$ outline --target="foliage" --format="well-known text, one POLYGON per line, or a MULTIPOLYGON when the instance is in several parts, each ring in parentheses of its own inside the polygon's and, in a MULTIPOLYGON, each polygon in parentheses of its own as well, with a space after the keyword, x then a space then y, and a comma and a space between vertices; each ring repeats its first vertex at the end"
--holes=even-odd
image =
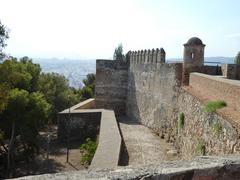
POLYGON ((4 83, 8 84, 10 88, 17 88, 26 90, 32 92, 37 90, 36 86, 38 81, 38 77, 40 73, 41 69, 39 65, 35 64, 33 64, 31 59, 25 57, 25 59, 21 59, 18 62, 16 58, 11 58, 7 60, 6 60, 1 64, 0 65, 0 75, 1 73, 0 79, 0 83, 4 83))
POLYGON ((204 106, 203 110, 206 112, 215 112, 216 110, 227 106, 227 103, 225 101, 221 100, 216 100, 218 101, 210 101, 204 106))
POLYGON ((7 45, 5 43, 6 39, 10 38, 9 37, 7 29, 1 22, 0 20, 0 50, 3 46, 4 47, 7 45))
POLYGON ((217 122, 213 124, 212 127, 213 130, 215 134, 219 137, 222 132, 222 125, 218 122, 217 122))
POLYGON ((203 139, 199 139, 198 142, 196 149, 197 153, 199 153, 201 155, 206 155, 206 145, 204 144, 206 144, 204 140, 203 139))
POLYGON ((80 94, 81 92, 81 97, 82 99, 80 100, 85 100, 93 97, 93 94, 92 89, 86 86, 82 88, 80 94))
POLYGON ((124 54, 123 53, 123 48, 122 44, 119 44, 117 48, 116 47, 114 52, 113 59, 116 60, 124 60, 125 58, 124 54))
POLYGON ((0 113, 4 110, 7 104, 8 98, 9 87, 8 86, 6 83, 2 83, 1 85, 0 83, 0 113))
POLYGON ((73 89, 69 87, 67 79, 63 76, 56 73, 42 73, 39 78, 38 85, 38 90, 43 93, 48 103, 52 105, 50 113, 50 118, 52 122, 56 122, 57 117, 57 113, 79 102, 80 100, 80 96, 78 92, 73 89))
POLYGON ((1 23, 1 22, 0 20, 0 61, 3 59, 4 55, 3 51, 2 50, 6 45, 5 41, 9 38, 8 31, 6 27, 1 23))
MULTIPOLYGON (((10 56, 5 56, 2 50, 6 45, 5 41, 8 39, 8 32, 6 27, 0 23, 0 128, 0 162, 4 165, 0 167, 0 171, 6 173, 9 175, 15 170, 15 164, 19 161, 29 161, 39 151, 38 140, 39 130, 51 121, 55 121, 57 113, 77 103, 81 100, 81 95, 85 98, 93 97, 95 89, 95 74, 89 74, 84 82, 86 87, 82 90, 78 90, 70 87, 65 77, 55 73, 41 73, 41 66, 33 63, 31 59, 26 56, 20 59, 10 56)), ((87 146, 86 147, 90 153, 92 149, 87 146)), ((90 139, 88 142, 90 147, 92 147, 90 139)))
POLYGON ((183 112, 181 112, 179 116, 178 125, 179 128, 182 129, 183 129, 185 121, 185 116, 183 112))
POLYGON ((96 75, 92 73, 91 73, 87 75, 86 79, 83 80, 84 85, 90 88, 91 89, 93 94, 95 94, 95 87, 96 79, 96 75))
POLYGON ((83 82, 85 86, 81 89, 79 91, 81 97, 81 101, 94 97, 95 91, 95 89, 96 75, 92 73, 90 74, 88 74, 86 78, 86 79, 83 80, 83 82))
POLYGON ((40 66, 41 65, 32 63, 32 60, 28 57, 26 56, 22 58, 21 57, 20 61, 25 67, 25 71, 27 71, 31 76, 30 87, 29 87, 30 92, 33 92, 38 90, 38 83, 41 70, 40 66))
POLYGON ((92 160, 94 155, 97 148, 97 143, 93 141, 89 138, 87 138, 85 143, 80 146, 80 152, 82 153, 81 162, 83 164, 89 165, 90 164, 92 160))
POLYGON ((34 155, 34 153, 38 152, 37 138, 39 129, 42 126, 47 122, 49 113, 50 106, 47 102, 44 96, 41 92, 37 91, 38 78, 41 70, 39 65, 33 64, 31 60, 26 57, 19 60, 15 58, 11 57, 0 64, 0 101, 1 99, 0 108, 0 125, 2 133, 1 140, 0 149, 6 149, 0 152, 0 158, 5 160, 4 164, 7 164, 8 170, 10 173, 14 169, 14 165, 16 160, 19 153, 17 152, 24 152, 28 151, 30 153, 26 153, 25 160, 34 155), (7 147, 4 142, 6 142, 10 141, 7 147))
POLYGON ((236 64, 240 65, 240 50, 237 54, 237 56, 235 58, 235 64, 236 64))

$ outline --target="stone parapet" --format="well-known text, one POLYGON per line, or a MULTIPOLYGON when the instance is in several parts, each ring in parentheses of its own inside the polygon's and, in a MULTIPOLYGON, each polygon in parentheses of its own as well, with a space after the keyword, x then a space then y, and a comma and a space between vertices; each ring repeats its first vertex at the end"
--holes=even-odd
POLYGON ((99 169, 96 171, 77 171, 60 173, 52 174, 47 174, 34 176, 30 176, 18 178, 16 179, 20 180, 40 180, 67 179, 76 180, 80 179, 93 180, 99 179, 104 180, 114 179, 125 180, 129 179, 134 180, 171 180, 191 179, 196 180, 216 180, 214 179, 223 180, 233 180, 240 179, 240 157, 238 156, 212 157, 214 156, 205 156, 203 157, 197 157, 196 159, 189 161, 180 161, 164 162, 158 165, 140 165, 136 167, 129 166, 125 167, 120 167, 112 169, 99 169))
POLYGON ((117 167, 119 162, 121 149, 122 140, 116 119, 115 115, 113 110, 99 109, 80 109, 87 107, 85 106, 91 107, 90 105, 94 104, 94 99, 88 99, 59 113, 58 126, 58 141, 66 141, 69 136, 69 140, 81 140, 83 141, 87 138, 95 138, 99 134, 98 146, 92 161, 90 165, 90 169, 107 168, 112 168, 117 167))
POLYGON ((230 107, 235 110, 240 112, 240 104, 238 100, 236 99, 240 97, 240 81, 227 79, 217 76, 212 76, 200 73, 191 73, 190 78, 190 86, 203 94, 204 94, 213 100, 222 100, 226 101, 228 107, 230 107))
POLYGON ((108 110, 103 110, 102 113, 101 118, 101 122, 99 138, 98 146, 90 166, 90 169, 109 168, 117 167, 119 162, 120 156, 122 139, 119 131, 117 122, 115 116, 114 111, 108 110))

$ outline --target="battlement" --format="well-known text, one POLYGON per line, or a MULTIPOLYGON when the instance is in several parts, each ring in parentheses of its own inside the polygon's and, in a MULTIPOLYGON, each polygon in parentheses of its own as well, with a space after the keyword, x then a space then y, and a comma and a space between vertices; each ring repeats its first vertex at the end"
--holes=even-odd
POLYGON ((240 139, 235 123, 239 123, 238 113, 236 118, 232 118, 235 112, 239 111, 239 86, 232 86, 229 79, 239 79, 240 75, 240 66, 234 65, 210 66, 204 65, 204 52, 205 44, 198 38, 194 37, 189 39, 184 45, 183 63, 165 63, 166 57, 166 53, 163 48, 159 49, 131 51, 127 53, 126 61, 122 60, 108 61, 110 60, 97 60, 96 81, 96 106, 99 108, 113 109, 117 115, 127 115, 130 119, 135 120, 151 129, 167 139, 166 141, 175 142, 181 151, 183 158, 189 158, 193 157, 197 154, 195 149, 201 138, 205 142, 206 152, 214 154, 228 154, 240 152, 240 139), (206 100, 214 100, 223 99, 229 105, 220 112, 224 112, 224 116, 218 112, 213 115, 205 113, 201 108, 206 102, 201 100, 198 95, 207 94, 212 96, 206 100), (185 127, 180 131, 178 126, 179 116, 180 112, 185 114, 185 127), (218 125, 221 135, 217 136, 214 129, 218 125), (237 119, 233 125, 231 119, 237 119), (215 77, 222 76, 227 79, 215 77), (194 89, 197 94, 192 93, 194 89), (202 76, 198 75, 202 72, 202 76), (191 84, 189 85, 189 79, 191 84))
POLYGON ((159 48, 155 49, 149 50, 151 49, 146 50, 130 51, 127 54, 127 56, 130 62, 130 64, 141 64, 150 63, 154 64, 155 63, 165 63, 165 60, 166 54, 163 48, 157 49, 159 48))

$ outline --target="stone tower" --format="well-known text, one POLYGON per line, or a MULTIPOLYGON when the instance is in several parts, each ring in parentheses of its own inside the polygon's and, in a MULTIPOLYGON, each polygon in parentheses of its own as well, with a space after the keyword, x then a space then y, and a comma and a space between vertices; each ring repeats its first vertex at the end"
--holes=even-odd
POLYGON ((189 74, 192 72, 200 72, 201 70, 201 68, 204 64, 204 48, 205 46, 200 39, 196 37, 192 37, 184 44, 184 48, 183 65, 183 73, 182 84, 184 85, 188 85, 189 83, 189 74))

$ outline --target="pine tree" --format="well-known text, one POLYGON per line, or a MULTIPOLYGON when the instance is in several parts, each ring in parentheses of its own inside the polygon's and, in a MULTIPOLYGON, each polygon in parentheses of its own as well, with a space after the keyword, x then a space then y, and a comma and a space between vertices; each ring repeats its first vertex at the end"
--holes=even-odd
POLYGON ((240 50, 235 58, 235 64, 236 64, 240 65, 240 50))

